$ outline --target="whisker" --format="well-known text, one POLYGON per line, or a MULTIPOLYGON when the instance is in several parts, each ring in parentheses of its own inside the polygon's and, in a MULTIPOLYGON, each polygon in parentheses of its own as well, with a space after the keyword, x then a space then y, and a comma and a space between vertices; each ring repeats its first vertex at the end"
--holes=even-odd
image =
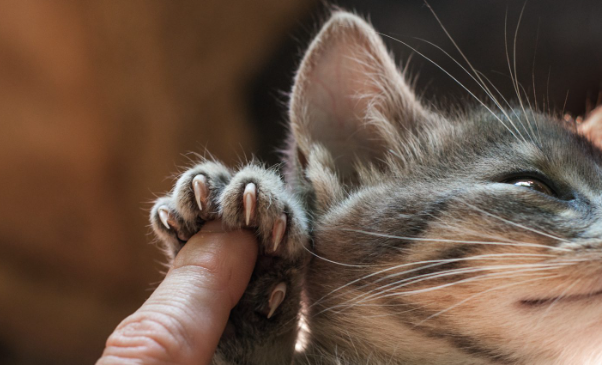
MULTIPOLYGON (((486 267, 457 269, 449 271, 431 274, 427 274, 406 279, 401 280, 396 283, 386 291, 394 290, 428 280, 437 279, 443 277, 452 276, 462 274, 504 269, 520 269, 525 268, 524 272, 537 271, 540 269, 548 269, 557 268, 571 265, 555 265, 550 264, 544 265, 522 264, 520 265, 502 265, 486 267)), ((403 292, 403 295, 421 293, 427 291, 431 291, 440 287, 436 287, 434 288, 430 288, 407 292, 403 292)), ((465 279, 452 283, 443 284, 441 288, 450 286, 472 280, 482 276, 476 276, 478 277, 465 279)), ((507 272, 500 273, 492 273, 491 276, 503 275, 507 274, 507 272)), ((393 293, 387 296, 397 295, 400 293, 393 293)), ((369 296, 364 299, 369 299, 374 296, 369 296)))
MULTIPOLYGON (((382 233, 366 231, 357 229, 339 228, 339 230, 365 234, 368 235, 385 238, 411 241, 426 242, 434 242, 457 243, 467 244, 484 245, 492 245, 520 247, 531 247, 544 248, 554 250, 566 251, 570 252, 570 250, 556 247, 533 243, 524 243, 518 244, 503 242, 479 241, 446 239, 434 238, 408 237, 393 235, 382 233)), ((502 218, 496 217, 502 219, 502 218)))
MULTIPOLYGON (((552 268, 537 268, 535 269, 523 269, 500 273, 490 273, 481 275, 471 278, 460 280, 455 282, 424 289, 395 293, 391 293, 384 295, 374 297, 369 299, 377 300, 389 297, 411 295, 418 294, 424 292, 432 291, 441 289, 464 283, 476 281, 487 280, 493 278, 511 278, 517 276, 525 276, 543 274, 548 274, 544 272, 554 269, 552 268)), ((355 301, 356 297, 343 303, 326 308, 313 315, 316 316, 328 311, 332 311, 339 308, 346 309, 360 305, 367 300, 355 301)))
MULTIPOLYGON (((486 254, 461 258, 434 260, 425 260, 397 265, 390 267, 362 276, 332 290, 331 291, 312 303, 308 308, 310 308, 321 303, 327 298, 334 299, 344 294, 341 294, 331 297, 333 294, 351 285, 378 275, 391 271, 412 266, 423 265, 394 274, 397 276, 446 264, 456 262, 483 259, 512 258, 520 257, 539 258, 553 258, 557 256, 546 254, 533 254, 505 253, 503 254, 486 254)), ((315 256, 328 262, 340 264, 319 256, 316 254, 315 256)), ((341 264, 346 266, 361 267, 369 267, 369 265, 349 265, 341 264)), ((369 283, 361 286, 357 289, 362 289, 371 284, 369 283)), ((381 281, 380 279, 374 282, 375 283, 381 281)))
MULTIPOLYGON (((582 278, 575 281, 564 290, 553 302, 549 304, 549 305, 541 315, 541 317, 537 323, 536 326, 537 327, 541 325, 541 323, 549 313, 553 307, 557 304, 559 300, 565 296, 567 292, 580 282, 582 281, 582 278)), ((562 286, 565 283, 563 282, 556 287, 562 286)))
POLYGON ((572 252, 570 249, 558 247, 554 245, 536 243, 523 241, 519 241, 514 239, 510 239, 502 233, 504 232, 488 231, 485 227, 480 230, 467 226, 462 226, 452 225, 439 218, 435 218, 439 227, 452 234, 457 232, 461 236, 465 237, 464 240, 469 240, 469 237, 474 237, 479 241, 491 242, 498 243, 502 246, 521 247, 539 247, 554 253, 563 252, 572 252))
POLYGON ((507 30, 508 16, 508 8, 506 8, 505 16, 504 21, 504 40, 506 59, 510 76, 511 82, 512 82, 512 86, 520 102, 522 97, 519 95, 519 91, 517 87, 517 81, 518 77, 514 73, 511 65, 509 49, 508 48, 507 30))
MULTIPOLYGON (((519 265, 511 266, 509 265, 505 267, 497 267, 494 269, 523 269, 521 270, 517 270, 485 274, 470 278, 464 279, 451 283, 443 284, 439 286, 420 289, 399 293, 391 293, 386 296, 411 295, 437 290, 464 283, 486 279, 502 277, 500 278, 509 278, 513 276, 507 274, 515 274, 532 273, 557 269, 565 265, 547 265, 543 266, 523 265, 519 265)), ((493 268, 483 268, 485 269, 468 271, 469 272, 487 271, 493 268)), ((450 274, 440 276, 445 276, 456 275, 456 273, 448 273, 450 274)), ((415 283, 408 283, 407 286, 415 283)), ((427 279, 437 278, 439 277, 433 277, 427 279)))
POLYGON ((303 249, 313 256, 321 260, 337 265, 347 267, 363 268, 370 267, 373 265, 367 265, 349 264, 343 263, 328 259, 324 257, 320 256, 311 250, 303 246, 303 249))
MULTIPOLYGON (((479 98, 450 73, 431 59, 407 43, 383 33, 378 33, 382 36, 393 40, 405 46, 413 51, 438 68, 448 76, 467 92, 472 97, 492 115, 496 119, 518 140, 520 141, 518 136, 503 122, 501 118, 497 115, 479 98)), ((521 135, 522 140, 526 143, 526 139, 521 135)), ((520 131, 516 130, 519 134, 520 136, 520 131)))
MULTIPOLYGON (((391 271, 405 267, 416 265, 423 265, 417 267, 388 275, 373 282, 368 283, 358 287, 358 291, 370 285, 395 277, 426 269, 451 263, 474 260, 487 259, 512 258, 527 256, 529 258, 556 257, 552 255, 528 254, 510 254, 489 254, 473 256, 461 258, 436 260, 430 260, 408 263, 392 266, 374 273, 369 274, 354 280, 332 291, 321 298, 315 304, 316 304, 335 292, 340 290, 348 286, 386 272, 391 271)), ((430 274, 423 274, 426 275, 434 275, 438 273, 432 273, 430 274)), ((339 297, 341 295, 329 298, 332 299, 339 297)))
POLYGON ((535 74, 536 57, 539 40, 541 23, 541 17, 538 21, 534 51, 532 67, 532 82, 534 101, 535 106, 535 110, 538 110, 538 104, 536 91, 535 74))
MULTIPOLYGON (((483 238, 481 240, 487 239, 487 242, 500 243, 505 243, 514 246, 519 247, 527 245, 542 245, 536 247, 546 248, 553 251, 570 251, 570 250, 553 246, 537 244, 535 243, 512 240, 510 240, 506 237, 502 235, 494 234, 485 230, 476 230, 466 226, 460 226, 460 227, 452 225, 444 220, 440 217, 430 215, 434 221, 435 219, 441 227, 451 232, 458 232, 464 236, 470 233, 477 237, 483 238)), ((465 200, 459 198, 455 198, 459 201, 469 205, 465 200)))
MULTIPOLYGON (((427 7, 431 12, 438 23, 450 41, 451 41, 455 48, 462 57, 477 78, 479 79, 481 87, 487 90, 490 95, 492 94, 483 81, 480 77, 478 72, 462 51, 446 28, 443 23, 439 18, 434 10, 426 0, 423 1, 427 7)), ((526 140, 520 131, 519 131, 510 118, 507 118, 513 127, 519 134, 525 143, 526 140)), ((501 119, 497 119, 501 122, 501 119)))
MULTIPOLYGON (((491 213, 485 211, 463 200, 458 199, 465 204, 473 209, 491 217, 497 219, 514 226, 531 231, 532 232, 542 235, 564 243, 570 243, 569 241, 553 235, 525 226, 515 222, 513 222, 495 215, 491 213)), ((554 247, 557 249, 571 252, 569 251, 571 250, 554 247)), ((550 245, 545 247, 551 247, 550 245)))
MULTIPOLYGON (((504 102, 508 108, 508 109, 512 109, 512 107, 508 100, 505 98, 501 92, 486 75, 479 71, 477 71, 482 78, 488 83, 504 102)), ((509 118, 508 114, 506 118, 509 118)), ((508 75, 503 75, 506 76, 508 75)))
POLYGON ((568 100, 570 90, 567 90, 567 91, 563 105, 563 106, 562 110, 561 115, 564 115, 566 109, 566 105, 568 100))
POLYGON ((550 277, 536 278, 522 281, 520 282, 507 284, 502 286, 491 288, 487 290, 480 292, 465 299, 456 304, 451 306, 446 309, 436 313, 428 317, 415 325, 418 326, 431 319, 449 311, 479 296, 487 293, 493 291, 503 289, 514 286, 536 281, 553 278, 555 277, 553 276, 550 277))
MULTIPOLYGON (((511 265, 486 266, 482 267, 461 268, 424 274, 412 277, 403 280, 401 281, 411 280, 422 277, 430 277, 428 278, 436 277, 442 274, 450 274, 454 275, 460 273, 483 271, 496 269, 527 266, 529 267, 554 265, 558 264, 563 265, 571 265, 568 263, 563 263, 555 262, 553 263, 536 263, 538 264, 529 263, 521 264, 519 263, 511 265)), ((413 272, 423 270, 430 267, 420 267, 416 269, 398 273, 393 273, 388 275, 373 282, 374 284, 382 281, 407 274, 413 272)), ((478 260, 488 259, 495 260, 499 258, 491 257, 486 257, 488 255, 481 255, 485 257, 479 257, 478 256, 467 258, 465 260, 459 259, 441 263, 441 265, 453 262, 471 261, 471 259, 478 260)))
POLYGON ((450 270, 443 272, 427 274, 401 280, 392 284, 395 285, 386 291, 381 288, 390 287, 390 284, 377 288, 367 293, 363 293, 334 307, 349 305, 348 303, 360 303, 371 299, 376 300, 393 296, 417 294, 444 288, 459 284, 492 277, 506 277, 510 274, 515 273, 532 272, 555 269, 560 267, 560 265, 546 265, 540 266, 525 264, 527 265, 507 265, 494 267, 476 268, 469 268, 450 270), (392 290, 397 290, 400 288, 405 287, 427 280, 436 279, 441 277, 450 276, 466 273, 478 272, 491 270, 493 269, 514 269, 514 271, 507 271, 499 273, 486 273, 475 277, 464 279, 434 287, 409 291, 391 293, 392 290), (366 296, 368 294, 378 290, 380 292, 366 296), (388 295, 383 293, 389 292, 388 295))
MULTIPOLYGON (((413 37, 416 39, 426 43, 434 47, 443 53, 466 73, 486 94, 494 103, 498 108, 505 116, 512 125, 517 132, 517 133, 521 133, 512 122, 510 117, 497 99, 494 95, 487 87, 484 83, 481 78, 482 77, 486 79, 482 73, 476 70, 474 70, 479 80, 472 74, 461 64, 446 51, 439 46, 427 40, 417 37, 413 37)), ((494 87, 495 91, 498 93, 510 108, 510 105, 506 99, 502 95, 497 88, 494 87)), ((493 87, 493 84, 487 79, 487 80, 493 87)))
POLYGON ((549 94, 549 90, 551 71, 551 66, 549 66, 548 69, 548 74, 546 84, 546 91, 547 107, 547 111, 545 108, 544 111, 549 112, 551 111, 551 100, 549 94))

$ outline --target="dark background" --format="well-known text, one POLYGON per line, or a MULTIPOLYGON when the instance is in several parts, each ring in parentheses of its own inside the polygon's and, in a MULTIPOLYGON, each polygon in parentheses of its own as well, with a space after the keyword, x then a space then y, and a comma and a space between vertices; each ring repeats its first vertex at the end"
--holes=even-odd
MULTIPOLYGON (((516 71, 523 96, 527 95, 534 108, 536 99, 539 110, 559 114, 564 110, 575 116, 585 114, 588 100, 594 103, 599 99, 602 79, 602 2, 594 0, 561 1, 557 0, 539 0, 523 1, 434 0, 429 3, 443 24, 472 65, 486 76, 501 93, 515 105, 518 99, 510 77, 506 47, 507 41, 510 64, 514 63, 514 37, 518 26, 516 42, 516 71), (522 19, 518 28, 521 11, 522 19)), ((473 80, 449 57, 436 47, 441 48, 465 67, 469 68, 423 0, 380 0, 376 1, 340 0, 333 3, 344 9, 353 10, 369 19, 376 29, 385 36, 385 42, 395 55, 399 64, 408 65, 410 77, 416 80, 416 91, 427 101, 444 108, 457 103, 476 105, 476 101, 455 81, 434 64, 436 63, 483 100, 487 98, 473 80), (415 53, 411 48, 423 54, 415 53)), ((293 36, 286 38, 266 66, 252 82, 250 88, 249 108, 256 124, 270 130, 277 128, 275 132, 260 135, 259 153, 271 162, 278 162, 278 154, 273 151, 274 142, 286 136, 279 126, 286 111, 286 91, 290 90, 293 73, 301 55, 299 44, 307 44, 331 7, 321 2, 302 22, 300 26, 290 32, 293 36)))
MULTIPOLYGON (((325 4, 308 0, 201 1, 154 1, 142 0, 90 2, 59 0, 51 2, 25 0, 0 3, 0 282, 0 364, 91 364, 101 353, 106 337, 122 318, 137 308, 161 279, 162 260, 149 235, 146 218, 153 199, 173 185, 173 176, 191 162, 191 152, 203 153, 206 149, 229 165, 254 155, 275 164, 285 131, 286 94, 303 50, 328 12, 325 4)), ((517 40, 517 76, 533 104, 533 82, 539 107, 559 113, 564 109, 575 115, 584 114, 587 100, 596 99, 602 79, 602 1, 531 0, 526 4, 517 40)), ((434 0, 429 2, 471 63, 489 78, 505 97, 516 100, 507 65, 504 38, 506 11, 510 46, 524 0, 434 0)), ((369 17, 378 31, 412 45, 476 93, 479 88, 437 48, 415 38, 426 39, 461 59, 422 0, 340 1, 339 5, 369 17)), ((416 89, 428 101, 442 106, 472 102, 452 79, 408 48, 390 39, 386 41, 400 62, 409 64, 411 75, 418 75, 416 89)))

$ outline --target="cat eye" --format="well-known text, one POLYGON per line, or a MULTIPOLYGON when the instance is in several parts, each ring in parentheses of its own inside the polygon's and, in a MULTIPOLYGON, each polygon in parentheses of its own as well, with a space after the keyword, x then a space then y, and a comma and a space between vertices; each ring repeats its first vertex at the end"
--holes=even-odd
POLYGON ((533 178, 517 178, 510 180, 506 181, 506 183, 528 188, 547 195, 554 196, 558 195, 547 185, 541 181, 537 179, 533 178))

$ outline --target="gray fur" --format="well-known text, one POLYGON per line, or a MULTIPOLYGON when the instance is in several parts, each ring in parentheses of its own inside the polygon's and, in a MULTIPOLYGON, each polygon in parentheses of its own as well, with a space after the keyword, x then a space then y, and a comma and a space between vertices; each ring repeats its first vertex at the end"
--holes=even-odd
MULTIPOLYGON (((260 208, 254 226, 263 242, 267 242, 275 219, 284 210, 290 217, 285 248, 274 255, 265 250, 247 292, 231 316, 231 333, 220 343, 215 364, 290 364, 303 287, 308 331, 304 350, 295 354, 294 364, 432 364, 483 365, 506 364, 536 365, 601 364, 602 356, 602 156, 597 146, 556 118, 526 109, 477 108, 468 112, 445 114, 422 105, 403 79, 373 28, 354 14, 336 12, 311 44, 297 74, 290 107, 291 141, 287 157, 287 183, 292 195, 273 171, 252 165, 237 171, 215 199, 218 213, 230 227, 241 227, 241 194, 247 181, 254 181, 266 191, 259 195, 260 208), (293 289, 274 321, 261 316, 272 287, 283 280, 293 289), (516 179, 537 179, 550 186, 553 195, 513 184, 516 179), (311 235, 313 256, 308 265, 307 234, 311 235)), ((177 194, 190 194, 190 173, 186 173, 176 186, 175 199, 165 198, 156 203, 170 208, 174 224, 189 231, 198 216, 188 210, 190 199, 177 194)), ((161 225, 153 209, 153 226, 163 241, 178 242, 161 225)))

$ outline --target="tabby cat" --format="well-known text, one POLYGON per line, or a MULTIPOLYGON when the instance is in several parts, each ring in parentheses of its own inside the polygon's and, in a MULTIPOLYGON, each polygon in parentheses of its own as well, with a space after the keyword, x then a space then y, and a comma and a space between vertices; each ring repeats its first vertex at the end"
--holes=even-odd
POLYGON ((254 163, 232 170, 215 161, 204 161, 182 174, 170 195, 158 200, 151 214, 152 225, 171 258, 205 221, 220 217, 227 229, 246 227, 256 230, 260 245, 260 255, 247 292, 232 312, 228 328, 214 357, 213 364, 447 364, 477 365, 510 364, 602 364, 602 153, 591 136, 601 129, 602 112, 595 113, 586 123, 579 126, 522 106, 504 107, 495 97, 471 111, 446 113, 422 103, 404 80, 375 30, 358 16, 340 11, 334 13, 309 47, 296 76, 290 102, 290 140, 286 161, 286 185, 277 171, 254 163))

